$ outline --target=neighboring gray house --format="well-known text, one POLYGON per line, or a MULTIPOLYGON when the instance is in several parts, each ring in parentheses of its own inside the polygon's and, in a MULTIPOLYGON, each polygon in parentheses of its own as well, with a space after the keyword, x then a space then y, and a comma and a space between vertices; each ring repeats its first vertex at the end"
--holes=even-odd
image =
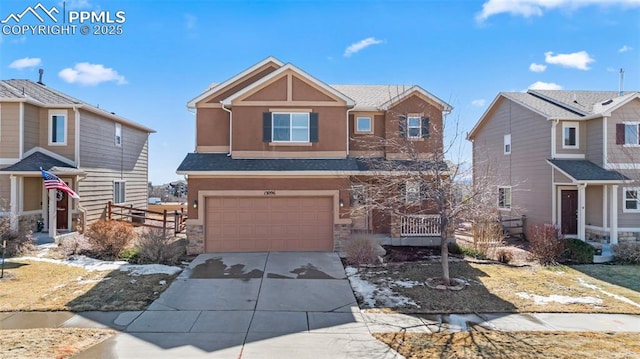
POLYGON ((499 93, 467 137, 473 144, 474 181, 478 183, 483 178, 496 185, 496 203, 503 215, 526 215, 528 224, 550 223, 557 225, 566 236, 611 245, 623 241, 640 241, 640 141, 639 137, 640 113, 640 92, 622 94, 617 92, 530 90, 525 93, 517 92, 499 93))
POLYGON ((39 83, 26 80, 0 80, 0 213, 12 218, 12 227, 36 230, 36 221, 41 218, 51 237, 59 231, 73 231, 104 216, 107 201, 147 208, 148 158, 148 135, 156 131, 83 102, 39 83), (79 200, 72 199, 63 192, 45 191, 40 168, 49 171, 63 180, 80 196, 79 200), (49 204, 56 200, 56 209, 49 212, 49 204))

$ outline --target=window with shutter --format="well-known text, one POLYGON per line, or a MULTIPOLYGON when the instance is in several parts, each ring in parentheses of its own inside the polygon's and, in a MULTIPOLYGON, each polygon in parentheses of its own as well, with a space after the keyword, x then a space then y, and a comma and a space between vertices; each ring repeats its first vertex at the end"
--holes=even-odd
POLYGON ((430 136, 430 119, 427 117, 422 117, 421 122, 421 137, 424 138, 429 138, 430 136))
POLYGON ((408 116, 407 119, 407 138, 412 139, 421 138, 422 136, 422 118, 420 117, 408 116))
POLYGON ((616 124, 616 144, 620 145, 631 146, 640 146, 640 122, 625 122, 621 124, 616 124))
POLYGON ((399 134, 401 138, 405 138, 407 135, 406 136, 407 130, 407 117, 405 116, 400 116, 398 120, 399 126, 399 134))
POLYGON ((299 113, 273 112, 263 114, 263 141, 267 142, 318 142, 318 113, 299 113))

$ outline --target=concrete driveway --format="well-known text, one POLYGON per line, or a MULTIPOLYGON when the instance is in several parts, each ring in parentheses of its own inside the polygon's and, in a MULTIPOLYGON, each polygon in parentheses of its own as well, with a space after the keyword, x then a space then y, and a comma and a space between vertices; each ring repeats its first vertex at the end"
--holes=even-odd
POLYGON ((138 358, 143 357, 164 358, 187 357, 226 358, 395 358, 395 353, 372 337, 363 316, 360 312, 340 259, 336 253, 311 252, 270 252, 266 253, 233 253, 200 255, 190 265, 146 311, 119 320, 124 332, 80 354, 77 358, 138 358))

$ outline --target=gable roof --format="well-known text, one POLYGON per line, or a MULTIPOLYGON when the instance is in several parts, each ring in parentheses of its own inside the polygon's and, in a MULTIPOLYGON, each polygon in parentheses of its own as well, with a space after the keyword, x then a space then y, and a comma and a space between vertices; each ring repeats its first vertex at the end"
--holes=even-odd
POLYGON ((477 131, 486 120, 488 115, 501 98, 505 98, 519 104, 549 120, 586 120, 610 115, 611 112, 632 100, 640 97, 640 92, 630 92, 621 96, 617 91, 580 91, 558 90, 529 90, 525 92, 500 92, 485 111, 471 131, 467 135, 467 139, 472 139, 477 131))
POLYGON ((148 133, 152 133, 157 132, 152 129, 89 104, 80 100, 39 83, 24 79, 11 79, 9 80, 0 80, 0 102, 26 102, 39 106, 49 108, 67 108, 76 107, 108 118, 114 121, 139 129, 148 133))
POLYGON ((209 87, 202 93, 188 102, 187 105, 190 108, 195 108, 196 103, 208 97, 239 80, 271 62, 279 67, 281 67, 285 64, 273 56, 270 56, 255 64, 236 75, 222 82, 215 82, 209 85, 209 87))
POLYGON ((330 86, 355 100, 355 110, 368 111, 386 110, 392 105, 417 92, 430 99, 443 107, 443 110, 449 112, 452 110, 452 106, 417 85, 350 85, 336 84, 330 86))
POLYGON ((227 106, 231 105, 234 100, 248 93, 275 78, 287 71, 290 70, 296 73, 320 88, 321 88, 338 98, 342 99, 347 105, 351 107, 355 105, 355 101, 341 92, 314 77, 290 63, 283 66, 255 82, 232 95, 222 101, 222 104, 227 106))
POLYGON ((53 167, 75 169, 75 167, 71 166, 67 163, 43 153, 39 151, 36 151, 10 166, 0 169, 0 171, 7 172, 35 172, 41 170, 39 169, 49 170, 53 167))
POLYGON ((605 169, 588 160, 566 160, 550 159, 546 161, 549 163, 555 168, 576 182, 606 182, 621 183, 629 181, 629 178, 616 171, 605 169))

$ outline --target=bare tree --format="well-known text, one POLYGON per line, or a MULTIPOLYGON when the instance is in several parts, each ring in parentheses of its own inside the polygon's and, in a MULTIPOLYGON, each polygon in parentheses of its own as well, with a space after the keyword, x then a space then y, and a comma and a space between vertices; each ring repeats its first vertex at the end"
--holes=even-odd
POLYGON ((489 186, 477 185, 471 186, 467 185, 471 179, 471 165, 460 160, 450 161, 445 158, 462 158, 460 145, 457 140, 461 135, 457 121, 453 122, 453 136, 444 145, 443 136, 446 122, 432 106, 426 106, 417 111, 413 107, 411 112, 421 112, 420 116, 407 115, 408 111, 396 110, 391 114, 392 120, 386 123, 386 127, 396 127, 391 132, 388 128, 384 137, 371 135, 354 138, 357 147, 367 149, 359 159, 365 166, 371 175, 353 177, 351 181, 353 188, 362 188, 367 195, 357 194, 351 209, 353 215, 365 212, 377 214, 373 216, 383 221, 390 221, 392 236, 401 224, 403 216, 416 218, 419 225, 436 226, 440 242, 442 273, 442 284, 450 286, 448 239, 453 237, 456 224, 461 218, 472 216, 474 212, 487 212, 490 205, 495 209, 496 193, 490 193, 489 186))

